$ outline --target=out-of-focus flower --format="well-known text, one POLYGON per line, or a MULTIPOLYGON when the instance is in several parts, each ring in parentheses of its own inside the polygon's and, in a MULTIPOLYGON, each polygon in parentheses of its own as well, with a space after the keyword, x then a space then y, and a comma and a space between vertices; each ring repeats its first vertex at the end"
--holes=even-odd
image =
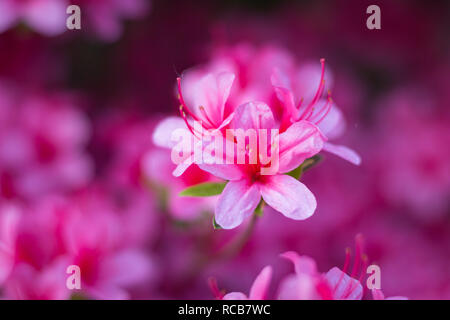
POLYGON ((381 102, 380 107, 378 130, 380 131, 378 144, 373 158, 376 162, 373 167, 379 168, 376 173, 380 192, 389 203, 399 208, 405 208, 417 217, 429 221, 438 220, 445 217, 449 210, 450 178, 450 149, 442 146, 450 145, 450 132, 448 124, 448 119, 444 116, 436 119, 430 111, 435 107, 433 99, 421 90, 410 90, 406 89, 395 92, 381 102), (390 155, 386 159, 385 155, 390 155))
MULTIPOLYGON (((309 257, 301 256, 294 252, 288 252, 281 255, 293 262, 295 267, 296 275, 289 276, 283 281, 280 287, 279 298, 293 300, 314 300, 318 299, 331 300, 361 300, 363 293, 363 289, 360 281, 346 274, 348 266, 349 260, 347 260, 343 271, 336 267, 332 268, 325 275, 318 273, 315 261, 309 257)), ((355 266, 361 262, 357 256, 355 260, 355 266)), ((346 257, 349 259, 349 252, 346 257)), ((354 274, 356 270, 351 271, 354 274)), ((361 274, 365 271, 362 269, 361 274)))
POLYGON ((33 199, 47 193, 59 193, 76 190, 86 185, 92 175, 92 164, 84 149, 90 134, 90 126, 84 114, 77 110, 72 97, 64 94, 39 94, 10 90, 9 95, 5 99, 1 98, 5 102, 0 108, 2 126, 0 130, 0 197, 10 199, 18 198, 23 199, 33 199))
POLYGON ((218 181, 212 175, 207 172, 200 169, 197 165, 193 165, 186 169, 185 173, 179 177, 174 177, 172 173, 176 166, 170 160, 170 153, 166 150, 157 148, 153 148, 153 150, 149 151, 143 160, 142 164, 146 179, 151 183, 163 188, 166 194, 167 208, 169 214, 173 215, 174 218, 182 220, 189 220, 199 218, 202 213, 213 211, 216 200, 215 197, 208 197, 204 198, 183 196, 179 196, 180 192, 189 187, 200 183, 218 181))
POLYGON ((2 0, 0 3, 0 33, 15 25, 20 22, 24 22, 29 27, 44 35, 53 36, 61 33, 66 30, 66 21, 67 17, 66 10, 70 2, 63 0, 31 0, 27 1, 17 0, 2 0))
POLYGON ((72 0, 71 2, 80 6, 84 19, 82 23, 87 23, 81 27, 95 34, 103 40, 108 41, 115 41, 120 37, 123 31, 122 20, 138 18, 143 16, 149 12, 151 1, 147 0, 104 0, 100 1, 96 0, 72 0))
POLYGON ((118 39, 123 32, 122 20, 141 17, 147 13, 150 7, 150 1, 144 0, 74 0, 70 1, 62 0, 2 0, 0 3, 0 33, 12 27, 21 22, 24 22, 29 27, 37 32, 47 36, 55 36, 67 31, 66 20, 69 16, 66 12, 69 5, 74 4, 79 6, 81 11, 81 28, 98 35, 102 39, 108 41, 114 41, 118 39))
MULTIPOLYGON (((1 248, 8 247, 8 256, 2 254, 1 274, 4 275, 5 298, 12 299, 67 299, 73 293, 80 293, 80 291, 70 291, 66 286, 67 275, 66 270, 69 265, 76 265, 80 267, 81 293, 89 298, 112 299, 129 299, 129 289, 145 281, 150 284, 155 273, 155 265, 150 256, 143 249, 144 242, 137 243, 133 238, 127 236, 127 228, 123 228, 125 221, 133 216, 122 217, 116 208, 106 201, 104 197, 94 190, 90 190, 87 194, 68 199, 58 198, 46 198, 35 205, 23 209, 17 219, 17 228, 10 228, 9 233, 15 233, 13 240, 7 240, 9 234, 2 234, 1 248)), ((10 220, 10 211, 1 211, 3 220, 10 220)))

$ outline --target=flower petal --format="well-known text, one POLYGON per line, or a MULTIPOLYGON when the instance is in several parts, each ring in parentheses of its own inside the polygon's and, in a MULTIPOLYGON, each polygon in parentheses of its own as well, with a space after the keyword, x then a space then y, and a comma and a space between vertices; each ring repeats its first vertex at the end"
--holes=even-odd
POLYGON ((262 102, 250 102, 239 106, 235 111, 235 114, 231 126, 236 129, 238 128, 246 130, 249 129, 270 129, 275 128, 275 121, 271 110, 269 106, 262 102))
POLYGON ((337 145, 327 142, 326 142, 323 147, 324 150, 336 155, 356 165, 360 165, 361 161, 361 159, 359 155, 353 150, 345 146, 341 145, 337 145))
POLYGON ((336 300, 362 300, 363 290, 361 283, 357 280, 353 278, 346 274, 338 268, 334 267, 328 271, 325 277, 329 284, 333 290, 333 298, 336 300))
POLYGON ((244 219, 251 215, 254 211, 259 203, 261 196, 257 186, 254 184, 251 185, 243 179, 238 181, 230 181, 226 186, 218 201, 215 211, 215 218, 217 223, 224 229, 231 229, 240 225, 244 219))
POLYGON ((319 152, 322 148, 326 139, 315 125, 307 121, 300 121, 293 124, 284 132, 279 137, 279 172, 284 173, 288 172, 298 167, 304 160, 313 156, 319 152))
POLYGON ((248 298, 244 293, 238 292, 233 292, 226 294, 223 298, 223 300, 248 300, 248 298))
POLYGON ((196 71, 185 73, 181 82, 181 86, 182 94, 187 105, 190 108, 205 121, 211 120, 213 125, 217 127, 220 126, 223 121, 225 104, 229 96, 230 92, 235 76, 233 73, 227 72, 223 72, 216 74, 210 73, 200 77, 196 71), (204 108, 208 118, 203 117, 200 107, 204 108))
POLYGON ((174 131, 178 129, 185 129, 187 131, 185 122, 179 117, 168 117, 160 122, 155 129, 153 133, 153 140, 154 144, 158 146, 167 148, 171 148, 177 144, 171 138, 174 131))
POLYGON ((316 275, 317 273, 317 269, 316 262, 311 258, 307 256, 301 256, 296 253, 297 252, 290 251, 282 254, 281 253, 281 257, 282 257, 289 260, 294 264, 296 273, 298 274, 303 273, 311 275, 316 275))
POLYGON ((299 181, 292 177, 287 175, 275 175, 273 176, 267 176, 265 182, 259 185, 262 197, 266 203, 287 217, 296 220, 303 220, 309 218, 314 213, 317 204, 314 196, 308 188, 299 181))
POLYGON ((250 290, 249 297, 249 299, 254 300, 262 300, 266 299, 268 290, 272 276, 272 269, 270 266, 266 266, 260 273, 255 280, 250 290))
MULTIPOLYGON (((317 125, 323 134, 329 139, 334 139, 340 136, 345 131, 346 125, 345 119, 343 115, 341 110, 337 107, 335 103, 332 103, 331 109, 325 117, 321 121, 318 125, 317 125)), ((320 105, 327 103, 323 100, 318 102, 319 106, 320 105)))

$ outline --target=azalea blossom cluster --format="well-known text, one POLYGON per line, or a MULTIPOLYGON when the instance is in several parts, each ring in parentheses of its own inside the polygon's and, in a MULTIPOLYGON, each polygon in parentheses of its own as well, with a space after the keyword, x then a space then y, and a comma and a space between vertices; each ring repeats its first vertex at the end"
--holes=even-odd
POLYGON ((165 119, 156 129, 153 139, 157 145, 173 148, 172 154, 182 154, 173 175, 180 176, 191 164, 197 164, 199 168, 221 179, 229 181, 219 199, 215 211, 215 220, 222 228, 229 229, 236 227, 256 209, 261 200, 291 219, 302 220, 310 217, 316 209, 316 198, 302 182, 286 174, 296 169, 306 160, 324 150, 335 154, 355 164, 360 164, 360 158, 355 152, 345 146, 333 144, 329 140, 337 137, 343 131, 344 123, 342 113, 332 101, 329 84, 325 75, 325 61, 321 59, 319 68, 309 65, 298 67, 284 52, 271 48, 265 48, 255 54, 250 48, 242 47, 213 61, 209 65, 187 71, 178 81, 178 91, 181 117, 165 119), (200 148, 203 160, 195 156, 195 148, 200 148), (311 90, 315 79, 317 87, 315 93, 311 90), (238 69, 238 62, 244 63, 244 68, 238 69), (181 141, 174 142, 174 137, 181 137, 181 141), (224 148, 217 148, 217 139, 224 148), (245 140, 250 130, 249 143, 245 140), (248 61, 239 61, 244 56, 248 61), (327 89, 327 97, 322 96, 327 89), (208 130, 205 135, 201 129, 208 130), (212 144, 216 147, 208 148, 212 144))

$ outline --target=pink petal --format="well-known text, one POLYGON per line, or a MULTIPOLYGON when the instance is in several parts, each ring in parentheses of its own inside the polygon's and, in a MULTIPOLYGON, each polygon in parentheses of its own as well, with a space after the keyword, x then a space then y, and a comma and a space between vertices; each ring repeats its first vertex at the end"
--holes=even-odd
POLYGON ((259 203, 261 197, 258 188, 255 184, 250 185, 248 182, 243 179, 238 181, 232 181, 228 182, 219 199, 215 211, 215 218, 217 223, 224 229, 231 229, 240 225, 244 219, 251 216, 259 203))
POLYGON ((38 0, 29 2, 25 7, 25 12, 23 13, 27 22, 32 28, 45 35, 52 36, 62 33, 66 30, 66 20, 68 16, 66 10, 68 5, 65 1, 59 0, 38 0))
POLYGON ((385 298, 384 294, 383 293, 380 289, 372 289, 371 292, 372 292, 373 300, 384 300, 385 298))
POLYGON ((298 274, 303 273, 312 275, 316 275, 317 273, 317 269, 316 262, 311 258, 307 256, 301 256, 296 253, 297 252, 290 251, 282 254, 280 256, 289 260, 294 264, 296 273, 298 274))
POLYGON ((153 140, 154 144, 158 146, 167 148, 171 148, 177 144, 171 140, 172 134, 175 130, 184 129, 188 131, 185 124, 184 120, 179 117, 168 117, 160 122, 155 129, 153 133, 153 140))
POLYGON ((287 175, 275 175, 273 176, 267 176, 266 181, 259 185, 262 197, 269 205, 287 217, 296 220, 303 220, 309 218, 314 212, 316 208, 316 199, 309 189, 299 181, 292 177, 287 175))
POLYGON ((230 164, 199 164, 198 166, 203 170, 210 173, 215 176, 222 179, 227 180, 236 181, 234 180, 239 180, 243 177, 243 173, 238 165, 230 164))
POLYGON ((0 1, 0 33, 6 30, 12 26, 16 21, 18 17, 18 9, 14 3, 14 1, 8 0, 2 0, 4 1, 0 1))
POLYGON ((279 137, 280 150, 279 153, 279 172, 283 173, 288 172, 296 168, 306 159, 318 153, 323 147, 326 138, 323 136, 318 127, 307 121, 300 121, 295 123, 294 123, 284 132, 279 137))
POLYGON ((249 129, 270 129, 275 128, 275 121, 272 112, 270 108, 267 104, 260 102, 250 102, 239 106, 235 111, 234 119, 233 120, 231 126, 236 129, 238 128, 246 130, 249 129))
POLYGON ((254 300, 262 300, 266 299, 268 290, 272 276, 272 269, 270 266, 266 266, 260 273, 255 280, 251 288, 249 296, 249 299, 254 300))
MULTIPOLYGON (((321 121, 318 126, 322 133, 329 139, 334 139, 340 136, 345 130, 346 124, 345 119, 343 115, 341 110, 333 103, 331 108, 327 115, 321 121)), ((326 101, 318 101, 318 105, 326 104, 326 101)))
POLYGON ((336 155, 356 165, 360 165, 361 161, 360 157, 356 152, 349 148, 345 146, 332 144, 333 143, 326 142, 323 147, 324 150, 336 155))
POLYGON ((361 283, 357 280, 353 278, 346 274, 338 268, 335 267, 328 271, 325 277, 333 291, 333 298, 336 300, 362 300, 363 290, 361 283))
MULTIPOLYGON (((199 79, 196 72, 188 73, 182 77, 181 85, 182 95, 188 107, 198 115, 202 114, 200 107, 203 107, 209 119, 213 122, 212 124, 217 127, 221 125, 223 120, 225 104, 229 96, 230 92, 235 76, 233 73, 227 72, 223 72, 216 75, 211 73, 204 76, 199 79)), ((209 121, 205 117, 201 116, 199 117, 205 121, 209 121)))
POLYGON ((319 295, 316 288, 316 277, 306 274, 296 274, 294 275, 290 275, 283 279, 281 283, 278 295, 278 299, 283 300, 315 300, 320 299, 319 295))
POLYGON ((223 298, 223 300, 248 300, 248 298, 244 293, 238 292, 233 292, 226 294, 223 298))

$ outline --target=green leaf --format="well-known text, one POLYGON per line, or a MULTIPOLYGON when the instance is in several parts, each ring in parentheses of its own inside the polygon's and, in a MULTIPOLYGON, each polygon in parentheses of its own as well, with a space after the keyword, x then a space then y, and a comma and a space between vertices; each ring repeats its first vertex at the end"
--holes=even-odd
POLYGON ((322 158, 320 155, 316 155, 312 157, 305 160, 300 166, 289 172, 286 174, 295 178, 296 179, 300 179, 300 178, 303 173, 311 168, 321 162, 322 158))
POLYGON ((222 183, 217 183, 205 182, 207 183, 203 183, 188 187, 179 193, 180 196, 200 197, 204 197, 213 196, 221 194, 226 185, 226 182, 222 183))
POLYGON ((214 215, 212 220, 214 229, 222 229, 222 228, 216 221, 214 215))

